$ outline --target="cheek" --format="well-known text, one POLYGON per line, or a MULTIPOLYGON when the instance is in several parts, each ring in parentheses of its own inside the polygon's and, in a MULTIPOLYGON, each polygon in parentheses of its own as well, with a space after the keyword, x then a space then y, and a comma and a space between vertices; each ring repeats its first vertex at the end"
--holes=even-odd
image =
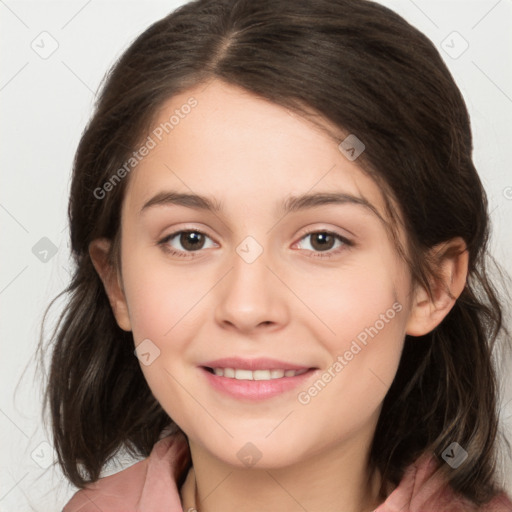
MULTIPOLYGON (((322 333, 322 338, 327 339, 331 349, 343 350, 347 343, 359 335, 364 344, 365 329, 369 328, 375 334, 374 326, 379 331, 390 331, 389 324, 404 326, 405 308, 402 302, 407 290, 407 284, 404 278, 405 270, 397 267, 392 260, 386 263, 372 254, 368 254, 333 271, 312 274, 301 279, 294 284, 297 293, 307 298, 307 305, 323 325, 322 331, 318 331, 317 337, 322 333), (325 337, 327 332, 325 326, 331 332, 325 337)), ((310 325, 315 325, 311 320, 310 325)))
POLYGON ((123 268, 123 274, 131 324, 135 345, 141 347, 140 354, 149 353, 148 361, 139 356, 142 371, 153 394, 172 418, 179 424, 186 423, 186 418, 194 414, 188 412, 195 404, 183 389, 193 389, 193 382, 186 381, 192 377, 182 369, 188 368, 189 358, 187 351, 191 335, 200 323, 198 316, 201 310, 198 303, 212 285, 198 278, 197 273, 183 267, 172 269, 158 258, 149 259, 145 254, 138 257, 137 251, 133 251, 130 259, 123 268))
POLYGON ((325 431, 326 436, 333 429, 341 429, 348 435, 356 434, 364 428, 372 418, 377 418, 382 403, 396 374, 400 360, 404 337, 404 329, 402 317, 404 310, 401 304, 381 297, 379 301, 367 302, 363 308, 347 304, 345 312, 348 316, 340 315, 334 326, 337 335, 328 340, 324 339, 324 346, 329 353, 329 359, 316 381, 308 388, 300 390, 296 399, 310 410, 315 410, 318 417, 331 418, 332 423, 325 431))
POLYGON ((198 303, 210 287, 197 275, 197 271, 184 266, 171 268, 158 257, 151 259, 139 257, 135 254, 123 269, 125 286, 132 329, 134 337, 136 343, 145 338, 164 341, 172 336, 176 330, 181 327, 183 321, 188 322, 193 321, 198 303))
POLYGON ((407 311, 404 299, 407 295, 408 286, 406 269, 398 267, 391 258, 387 265, 375 258, 375 261, 362 260, 344 269, 335 277, 316 280, 314 292, 308 294, 308 303, 322 322, 309 322, 309 328, 314 330, 314 336, 319 339, 329 355, 324 371, 311 389, 302 390, 304 394, 298 397, 300 403, 313 404, 323 410, 335 407, 340 418, 352 418, 352 427, 356 428, 379 408, 396 374, 404 342, 407 311), (330 333, 326 335, 325 324, 329 327, 330 333))

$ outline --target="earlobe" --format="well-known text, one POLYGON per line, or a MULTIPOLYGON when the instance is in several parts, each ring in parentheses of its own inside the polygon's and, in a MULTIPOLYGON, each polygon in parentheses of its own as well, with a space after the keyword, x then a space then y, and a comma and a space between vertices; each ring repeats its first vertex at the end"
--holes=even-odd
POLYGON ((126 331, 131 331, 131 326, 127 304, 120 277, 118 271, 112 267, 108 257, 111 245, 111 241, 105 238, 93 240, 89 245, 89 253, 92 262, 103 284, 115 317, 120 328, 126 331))
POLYGON ((458 237, 433 247, 430 251, 429 259, 433 260, 438 276, 435 282, 431 283, 431 297, 423 286, 418 285, 414 291, 413 302, 406 329, 406 334, 413 336, 421 336, 430 332, 439 325, 449 312, 464 289, 466 282, 468 270, 468 253, 466 245, 462 238, 458 237))

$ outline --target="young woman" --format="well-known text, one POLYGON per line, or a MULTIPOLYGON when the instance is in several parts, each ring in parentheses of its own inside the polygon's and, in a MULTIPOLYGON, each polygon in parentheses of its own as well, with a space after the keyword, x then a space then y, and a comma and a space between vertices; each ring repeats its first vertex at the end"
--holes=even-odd
POLYGON ((459 91, 433 44, 398 15, 376 3, 360 0, 200 0, 184 5, 146 30, 128 49, 109 74, 76 155, 69 209, 72 248, 76 264, 67 305, 57 328, 47 392, 57 452, 65 475, 80 489, 63 511, 332 511, 359 512, 512 510, 512 503, 499 486, 496 473, 497 387, 491 351, 502 328, 500 302, 486 272, 488 221, 486 197, 471 158, 472 142, 468 113, 459 91), (100 478, 102 468, 122 447, 144 459, 112 476, 100 478))

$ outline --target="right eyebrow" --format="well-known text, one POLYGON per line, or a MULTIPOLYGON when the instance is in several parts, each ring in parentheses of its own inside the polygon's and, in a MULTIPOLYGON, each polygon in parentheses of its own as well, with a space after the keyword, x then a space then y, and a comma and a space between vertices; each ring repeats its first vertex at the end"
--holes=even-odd
POLYGON ((152 207, 157 206, 175 205, 215 212, 220 212, 222 208, 221 204, 214 198, 195 194, 179 193, 175 191, 165 191, 157 194, 150 199, 144 204, 139 213, 142 213, 146 210, 152 207))

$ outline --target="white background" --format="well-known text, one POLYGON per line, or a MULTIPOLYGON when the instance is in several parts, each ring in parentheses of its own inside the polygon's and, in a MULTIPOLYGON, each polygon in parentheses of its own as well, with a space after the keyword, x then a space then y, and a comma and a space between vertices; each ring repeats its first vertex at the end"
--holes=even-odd
MULTIPOLYGON (((92 111, 95 93, 107 69, 137 35, 184 1, 138 1, 77 0, 59 2, 0 0, 0 35, 2 47, 0 78, 1 137, 0 238, 2 261, 0 268, 1 364, 0 434, 2 455, 0 465, 0 512, 59 511, 75 490, 66 484, 58 468, 50 465, 54 457, 49 432, 43 425, 40 412, 41 377, 35 371, 33 362, 43 311, 51 299, 66 286, 69 279, 69 250, 66 212, 72 160, 80 136, 92 111), (31 250, 45 236, 55 245, 56 254, 43 263, 31 250), (58 43, 56 51, 44 60, 32 49, 31 44, 48 49, 58 43), (46 30, 51 36, 39 35, 46 30)), ((494 230, 492 245, 495 257, 512 273, 512 238, 509 233, 512 222, 512 54, 512 0, 466 1, 389 0, 382 1, 427 35, 440 50, 464 96, 471 115, 475 146, 474 159, 489 196, 494 230), (470 46, 459 58, 453 58, 464 42, 453 31, 458 32, 470 46)), ((510 432, 512 428, 512 393, 503 399, 504 425, 510 432)), ((59 311, 57 306, 50 318, 49 327, 59 311)), ((512 494, 512 481, 508 476, 508 491, 512 494)))

